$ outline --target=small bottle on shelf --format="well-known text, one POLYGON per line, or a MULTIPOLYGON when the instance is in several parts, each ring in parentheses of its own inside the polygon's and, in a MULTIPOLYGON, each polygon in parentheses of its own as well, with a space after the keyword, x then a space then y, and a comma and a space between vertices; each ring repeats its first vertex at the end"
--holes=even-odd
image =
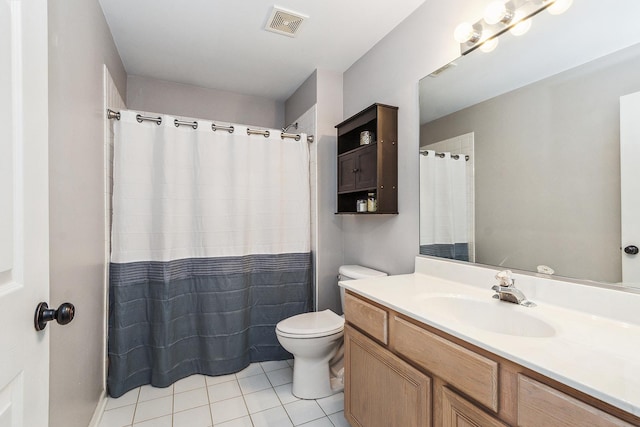
POLYGON ((377 204, 376 195, 373 191, 368 193, 367 204, 367 212, 376 212, 377 210, 377 204))

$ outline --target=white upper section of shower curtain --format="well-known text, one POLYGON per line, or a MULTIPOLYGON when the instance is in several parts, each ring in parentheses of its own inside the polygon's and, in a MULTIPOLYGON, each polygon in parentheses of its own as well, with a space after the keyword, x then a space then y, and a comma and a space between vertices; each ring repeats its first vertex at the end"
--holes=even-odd
POLYGON ((174 126, 175 117, 152 114, 147 115, 163 118, 161 126, 149 121, 137 122, 136 112, 122 111, 120 120, 115 123, 112 253, 111 261, 117 263, 144 261, 165 261, 188 258, 224 257, 260 254, 301 253, 310 252, 309 148, 304 133, 299 141, 281 138, 281 131, 271 129, 268 139, 261 135, 247 135, 247 126, 233 124, 235 131, 231 133, 222 130, 212 131, 212 121, 196 119, 178 119, 198 122, 198 129, 185 125, 174 126))

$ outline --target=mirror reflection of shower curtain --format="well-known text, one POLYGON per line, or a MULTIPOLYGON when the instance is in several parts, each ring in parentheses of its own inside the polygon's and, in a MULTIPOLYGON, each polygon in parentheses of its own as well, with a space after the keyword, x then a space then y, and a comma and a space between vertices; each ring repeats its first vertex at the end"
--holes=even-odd
POLYGON ((115 122, 113 220, 109 296, 109 361, 108 392, 114 398, 144 383, 163 388, 191 374, 221 375, 237 372, 252 362, 287 359, 291 357, 279 344, 275 332, 275 324, 282 319, 310 310, 311 304, 309 150, 304 133, 299 140, 281 139, 280 130, 270 130, 270 136, 248 135, 246 126, 234 125, 235 131, 212 130, 210 121, 198 120, 197 128, 174 125, 174 117, 163 116, 161 125, 147 121, 137 123, 135 112, 121 111, 121 120, 115 122))
POLYGON ((464 155, 460 155, 458 160, 453 159, 450 153, 444 153, 444 157, 436 156, 435 151, 428 150, 428 155, 420 155, 420 254, 440 257, 464 261, 469 261, 469 246, 467 180, 467 172, 464 155))

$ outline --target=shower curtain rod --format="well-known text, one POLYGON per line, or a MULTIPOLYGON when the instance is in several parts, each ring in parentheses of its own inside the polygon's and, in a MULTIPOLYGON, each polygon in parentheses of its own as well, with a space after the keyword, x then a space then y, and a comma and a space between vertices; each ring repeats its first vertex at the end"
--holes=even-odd
MULTIPOLYGON (((150 121, 154 122, 159 126, 162 122, 162 117, 154 117, 137 114, 135 119, 140 123, 144 121, 150 121)), ((175 118, 174 123, 176 127, 183 125, 192 127, 193 129, 197 129, 198 125, 198 121, 182 121, 175 118)), ((233 133, 236 129, 232 126, 221 126, 214 123, 211 125, 212 131, 223 130, 233 133)), ((255 134, 262 135, 266 137, 270 137, 270 132, 267 130, 262 130, 247 128, 247 134, 250 135, 255 134)), ((121 116, 121 113, 107 108, 107 118, 111 120, 112 119, 120 120, 121 116)), ((281 134, 281 139, 289 138, 298 141, 301 139, 301 135, 297 134, 287 133, 283 131, 281 134)), ((307 137, 307 143, 314 143, 314 137, 312 134, 307 137)))
MULTIPOLYGON (((435 155, 438 157, 443 158, 445 157, 445 153, 437 153, 436 151, 435 155)), ((457 160, 461 157, 460 156, 456 154, 452 154, 451 157, 452 158, 456 160, 457 160)), ((420 151, 420 154, 426 156, 428 155, 428 151, 426 150, 424 151, 420 151)), ((470 157, 469 155, 465 155, 465 161, 467 161, 471 158, 470 157)))

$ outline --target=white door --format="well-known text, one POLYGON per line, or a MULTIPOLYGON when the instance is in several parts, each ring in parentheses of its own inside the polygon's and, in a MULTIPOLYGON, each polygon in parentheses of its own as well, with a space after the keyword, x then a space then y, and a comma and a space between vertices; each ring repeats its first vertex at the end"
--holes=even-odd
POLYGON ((640 91, 620 98, 620 140, 621 162, 621 232, 622 280, 627 285, 640 287, 640 254, 636 254, 640 246, 640 177, 638 171, 640 167, 640 91))
POLYGON ((0 0, 0 427, 46 427, 48 422, 49 356, 48 330, 37 332, 34 327, 34 310, 39 301, 47 301, 49 291, 48 262, 48 195, 47 6, 46 0, 0 0))

